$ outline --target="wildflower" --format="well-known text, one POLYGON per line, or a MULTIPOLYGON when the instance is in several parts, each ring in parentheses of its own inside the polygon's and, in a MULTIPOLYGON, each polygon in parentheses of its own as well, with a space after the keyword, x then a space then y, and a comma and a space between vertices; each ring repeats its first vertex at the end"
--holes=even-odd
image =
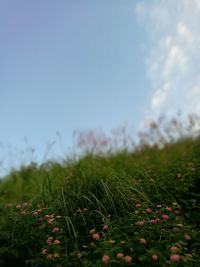
POLYGON ((49 236, 47 240, 46 241, 47 244, 51 244, 53 240, 53 237, 49 236))
POLYGON ((176 254, 172 254, 171 256, 170 254, 170 260, 173 262, 179 262, 180 260, 180 255, 176 254))
POLYGON ((158 257, 155 253, 154 255, 153 253, 152 258, 154 261, 157 261, 158 257))
POLYGON ((149 208, 148 207, 145 211, 147 212, 145 213, 151 213, 153 211, 149 208))
POLYGON ((43 218, 41 217, 36 220, 39 222, 43 221, 43 218))
POLYGON ((36 210, 32 215, 33 217, 37 217, 38 216, 38 212, 36 210))
POLYGON ((126 242, 127 241, 124 240, 120 241, 120 246, 124 246, 126 242))
POLYGON ((188 241, 191 240, 191 237, 187 234, 184 235, 184 240, 188 241))
POLYGON ((101 228, 104 230, 109 230, 109 226, 107 225, 105 225, 101 228))
POLYGON ((124 260, 126 264, 131 264, 132 262, 132 257, 130 256, 126 256, 125 255, 124 260))
POLYGON ((54 227, 52 230, 52 232, 56 233, 60 231, 60 228, 58 227, 54 227))
POLYGON ((140 208, 141 206, 142 205, 138 203, 137 205, 136 203, 136 208, 140 208))
POLYGON ((57 245, 61 244, 60 240, 56 239, 56 241, 55 239, 53 243, 57 245))
POLYGON ((46 250, 48 249, 42 249, 41 253, 42 255, 46 255, 48 251, 46 250))
POLYGON ((53 259, 53 255, 52 254, 48 254, 46 258, 49 260, 53 259))
POLYGON ((96 231, 96 229, 94 228, 90 230, 89 233, 91 235, 93 235, 96 231))
POLYGON ((165 210, 168 211, 172 211, 172 208, 168 207, 166 207, 165 210))
POLYGON ((16 209, 22 209, 24 207, 22 205, 18 204, 17 206, 16 204, 16 209))
POLYGON ((98 233, 94 233, 96 234, 92 234, 94 235, 92 236, 94 240, 99 240, 100 239, 100 235, 98 233))
POLYGON ((55 252, 53 255, 53 258, 59 258, 59 254, 55 252))
POLYGON ((166 214, 165 214, 163 215, 162 216, 163 220, 168 220, 169 218, 170 217, 166 214))
POLYGON ((137 220, 136 225, 142 226, 146 223, 145 222, 143 219, 142 221, 138 221, 137 220))
POLYGON ((170 248, 171 252, 172 250, 173 252, 178 250, 178 247, 176 246, 171 246, 170 248))
POLYGON ((177 173, 176 176, 176 178, 181 178, 182 176, 182 174, 181 173, 177 173))
POLYGON ((158 208, 161 208, 162 206, 163 205, 159 204, 155 206, 158 208))
POLYGON ((124 254, 122 253, 117 253, 116 255, 116 259, 118 259, 118 260, 124 257, 124 254))
POLYGON ((107 255, 104 255, 102 258, 102 263, 106 265, 109 263, 110 259, 111 258, 107 255))
POLYGON ((81 254, 79 250, 76 254, 76 257, 79 259, 81 259, 81 254))
POLYGON ((150 224, 156 224, 157 222, 157 220, 153 219, 151 219, 150 222, 150 224))
POLYGON ((115 240, 110 240, 108 241, 110 244, 114 244, 115 242, 115 240))
POLYGON ((56 219, 53 218, 49 218, 51 219, 48 219, 47 223, 48 221, 48 224, 54 224, 54 220, 56 219))
POLYGON ((146 245, 147 243, 146 239, 142 238, 140 238, 139 241, 140 244, 146 245))

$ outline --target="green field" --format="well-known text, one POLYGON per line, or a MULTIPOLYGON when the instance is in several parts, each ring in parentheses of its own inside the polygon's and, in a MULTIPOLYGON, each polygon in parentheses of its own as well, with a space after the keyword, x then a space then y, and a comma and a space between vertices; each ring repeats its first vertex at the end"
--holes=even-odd
POLYGON ((163 148, 143 144, 132 152, 124 148, 114 153, 96 153, 88 152, 78 160, 68 159, 62 163, 54 162, 49 162, 39 165, 33 163, 26 167, 13 171, 0 182, 0 267, 14 267, 77 266, 99 267, 106 266, 200 266, 200 141, 200 137, 192 138, 181 138, 177 142, 166 143, 163 148))

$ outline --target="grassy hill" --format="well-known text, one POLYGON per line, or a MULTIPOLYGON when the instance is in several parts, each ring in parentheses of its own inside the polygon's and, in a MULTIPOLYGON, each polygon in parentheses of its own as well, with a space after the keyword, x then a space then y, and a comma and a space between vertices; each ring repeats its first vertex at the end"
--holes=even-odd
POLYGON ((167 143, 162 149, 157 146, 143 145, 132 153, 126 149, 110 154, 98 154, 88 153, 79 160, 67 160, 61 164, 57 162, 48 162, 42 165, 32 164, 17 171, 12 171, 0 184, 0 266, 13 267, 78 266, 98 267, 107 266, 200 266, 200 142, 200 138, 187 138, 171 143, 167 143))

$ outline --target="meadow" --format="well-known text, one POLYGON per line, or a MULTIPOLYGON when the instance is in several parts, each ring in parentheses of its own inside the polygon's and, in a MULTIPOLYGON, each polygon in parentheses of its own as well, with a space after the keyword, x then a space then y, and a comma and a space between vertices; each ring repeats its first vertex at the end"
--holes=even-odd
POLYGON ((122 266, 200 266, 200 136, 191 134, 197 125, 197 119, 190 117, 186 126, 174 119, 169 123, 153 122, 147 132, 139 133, 140 142, 130 150, 129 137, 124 134, 112 143, 110 139, 103 139, 91 132, 86 134, 79 134, 77 138, 79 147, 85 150, 80 158, 70 157, 62 162, 49 161, 40 165, 35 163, 22 167, 18 170, 12 170, 0 183, 0 267, 50 267, 81 266, 85 267, 122 266), (114 144, 122 142, 121 148, 115 149, 114 144))

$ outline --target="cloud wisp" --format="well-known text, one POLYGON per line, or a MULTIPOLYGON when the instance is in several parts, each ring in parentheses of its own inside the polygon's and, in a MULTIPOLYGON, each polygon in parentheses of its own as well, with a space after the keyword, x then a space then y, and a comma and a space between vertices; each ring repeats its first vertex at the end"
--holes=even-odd
POLYGON ((151 82, 153 91, 150 106, 148 113, 151 116, 158 116, 163 113, 171 115, 180 110, 182 114, 195 113, 200 114, 200 26, 200 0, 184 0, 180 1, 168 0, 153 0, 151 1, 139 1, 136 6, 135 11, 137 15, 139 23, 145 27, 148 39, 148 43, 146 46, 148 56, 146 60, 147 75, 151 82))

